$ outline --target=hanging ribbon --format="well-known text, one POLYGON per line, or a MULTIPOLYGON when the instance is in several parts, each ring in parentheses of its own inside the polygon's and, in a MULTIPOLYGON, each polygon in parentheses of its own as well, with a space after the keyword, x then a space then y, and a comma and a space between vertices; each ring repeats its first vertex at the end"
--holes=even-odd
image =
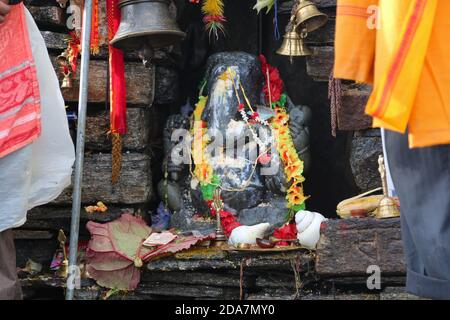
POLYGON ((278 0, 275 0, 274 3, 274 36, 276 40, 279 40, 281 37, 280 30, 279 32, 278 17, 278 0))
POLYGON ((99 42, 100 44, 99 35, 99 9, 98 0, 93 0, 92 16, 92 20, 91 39, 91 46, 90 44, 91 53, 95 55, 99 54, 100 49, 99 42))
MULTIPOLYGON (((117 183, 120 175, 122 154, 122 146, 121 135, 125 134, 127 130, 126 119, 126 97, 125 76, 124 55, 123 51, 114 47, 109 44, 109 62, 110 104, 110 133, 112 137, 112 183, 117 183)), ((108 37, 110 42, 113 38, 119 27, 120 21, 120 11, 118 5, 119 0, 106 0, 107 9, 108 29, 108 37)))

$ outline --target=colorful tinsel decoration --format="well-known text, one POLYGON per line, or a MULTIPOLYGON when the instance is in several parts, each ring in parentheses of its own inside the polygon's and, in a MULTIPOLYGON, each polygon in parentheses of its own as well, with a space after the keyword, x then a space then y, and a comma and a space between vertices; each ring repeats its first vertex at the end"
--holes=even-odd
POLYGON ((225 33, 224 24, 226 20, 224 16, 224 5, 223 0, 204 0, 202 4, 202 12, 204 15, 203 21, 205 24, 206 31, 209 31, 209 36, 213 35, 217 40, 219 37, 219 32, 225 33))

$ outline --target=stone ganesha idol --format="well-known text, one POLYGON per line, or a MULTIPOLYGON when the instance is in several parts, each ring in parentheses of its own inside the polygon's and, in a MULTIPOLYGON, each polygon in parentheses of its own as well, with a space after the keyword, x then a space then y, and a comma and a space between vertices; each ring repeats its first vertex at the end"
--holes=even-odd
POLYGON ((303 182, 302 170, 308 170, 310 163, 309 138, 310 109, 305 106, 296 106, 286 94, 280 92, 282 83, 277 70, 266 63, 264 58, 241 52, 227 52, 213 55, 208 59, 205 81, 200 93, 200 98, 191 117, 187 111, 169 117, 164 132, 164 145, 165 159, 163 165, 166 177, 158 185, 159 195, 172 213, 170 226, 183 230, 213 230, 214 221, 204 217, 210 217, 212 195, 214 188, 220 188, 224 210, 231 212, 240 224, 251 225, 268 222, 272 230, 283 225, 289 218, 289 213, 304 209, 303 182), (179 132, 188 132, 191 134, 180 137, 179 132))

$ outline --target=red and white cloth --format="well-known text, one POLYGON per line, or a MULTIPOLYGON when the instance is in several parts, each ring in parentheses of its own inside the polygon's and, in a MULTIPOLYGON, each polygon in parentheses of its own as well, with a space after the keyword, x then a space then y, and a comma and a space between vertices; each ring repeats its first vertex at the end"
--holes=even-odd
POLYGON ((0 232, 25 224, 27 211, 32 208, 52 201, 70 184, 72 169, 75 157, 74 146, 70 136, 64 102, 57 77, 49 57, 45 43, 31 15, 23 5, 14 6, 5 23, 0 25, 0 175, 0 232))

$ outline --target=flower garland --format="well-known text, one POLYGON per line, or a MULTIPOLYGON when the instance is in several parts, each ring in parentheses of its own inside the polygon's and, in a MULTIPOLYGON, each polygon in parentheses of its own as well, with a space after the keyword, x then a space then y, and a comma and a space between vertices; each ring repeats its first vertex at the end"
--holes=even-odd
MULTIPOLYGON (((213 169, 208 160, 208 157, 205 151, 210 140, 207 134, 207 128, 206 124, 201 117, 208 98, 207 96, 200 95, 193 114, 193 120, 194 120, 192 132, 193 139, 192 148, 192 156, 195 167, 192 175, 199 181, 201 193, 203 198, 206 202, 213 217, 216 217, 216 212, 213 199, 214 191, 220 184, 220 178, 213 173, 213 169)), ((220 213, 221 219, 221 224, 225 235, 229 237, 233 229, 241 225, 233 214, 222 209, 220 213)))
POLYGON ((193 137, 192 152, 193 162, 195 166, 194 173, 195 178, 200 182, 201 186, 205 186, 211 184, 213 177, 213 169, 208 160, 208 156, 205 154, 205 150, 210 140, 206 133, 207 131, 206 124, 201 118, 202 113, 206 105, 208 97, 206 96, 200 96, 193 115, 194 121, 192 132, 193 137))
POLYGON ((274 108, 276 115, 271 119, 270 123, 273 129, 277 143, 277 148, 284 165, 284 169, 287 181, 291 184, 287 191, 286 199, 288 203, 288 208, 294 211, 304 210, 306 197, 304 196, 302 184, 305 180, 303 176, 303 161, 299 158, 293 142, 289 127, 289 116, 285 108, 287 98, 285 93, 283 92, 284 84, 280 76, 278 69, 269 65, 265 57, 262 55, 259 56, 262 66, 262 72, 266 75, 266 79, 263 91, 265 93, 266 101, 274 108))

